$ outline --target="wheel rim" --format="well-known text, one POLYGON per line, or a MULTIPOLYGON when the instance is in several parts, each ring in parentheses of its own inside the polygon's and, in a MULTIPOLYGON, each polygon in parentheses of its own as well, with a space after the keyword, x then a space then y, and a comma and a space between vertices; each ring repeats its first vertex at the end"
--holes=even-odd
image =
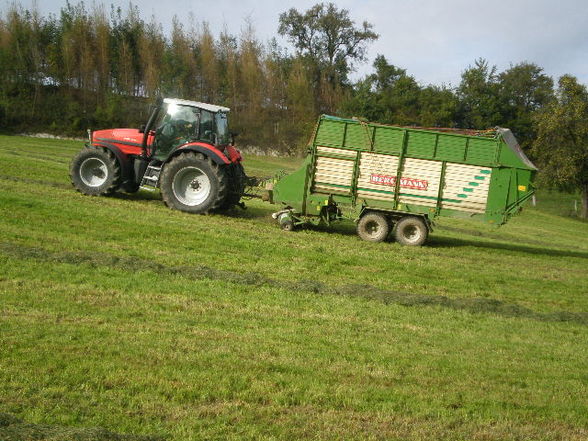
POLYGON ((185 167, 178 172, 174 177, 172 187, 175 197, 183 204, 189 206, 196 206, 202 204, 209 196, 211 192, 211 183, 209 177, 200 169, 196 167, 185 167))
POLYGON ((82 162, 80 169, 80 178, 84 184, 90 187, 99 187, 104 184, 107 180, 108 176, 108 169, 106 163, 102 160, 98 158, 89 158, 82 162))
POLYGON ((414 242, 418 241, 421 237, 421 229, 414 225, 408 225, 403 229, 402 234, 403 238, 407 241, 410 242, 414 242))
POLYGON ((365 230, 367 234, 371 237, 374 237, 379 235, 380 227, 379 223, 375 221, 371 220, 365 223, 365 230))

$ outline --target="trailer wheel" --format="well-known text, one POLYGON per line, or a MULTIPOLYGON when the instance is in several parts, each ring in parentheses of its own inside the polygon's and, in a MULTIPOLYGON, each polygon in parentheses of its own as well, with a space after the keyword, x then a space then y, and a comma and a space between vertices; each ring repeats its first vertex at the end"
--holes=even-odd
POLYGON ((294 231, 295 227, 292 217, 287 213, 283 213, 278 217, 278 221, 281 229, 288 232, 294 231))
POLYGON ((175 157, 164 167, 161 175, 160 186, 162 197, 168 207, 182 211, 197 214, 206 214, 220 207, 227 195, 227 178, 224 170, 203 155, 192 152, 186 152, 175 157))
POLYGON ((357 225, 357 232, 360 238, 367 241, 378 242, 384 241, 388 236, 390 229, 390 225, 388 219, 383 214, 372 212, 362 216, 357 225))
POLYGON ((422 246, 428 238, 429 230, 425 222, 422 218, 414 216, 404 216, 396 224, 394 230, 394 236, 397 242, 403 245, 416 246, 422 246))
POLYGON ((79 192, 88 195, 108 195, 117 190, 120 184, 121 176, 121 168, 116 158, 113 153, 106 149, 94 147, 85 148, 76 155, 72 161, 70 167, 70 176, 72 184, 79 192))

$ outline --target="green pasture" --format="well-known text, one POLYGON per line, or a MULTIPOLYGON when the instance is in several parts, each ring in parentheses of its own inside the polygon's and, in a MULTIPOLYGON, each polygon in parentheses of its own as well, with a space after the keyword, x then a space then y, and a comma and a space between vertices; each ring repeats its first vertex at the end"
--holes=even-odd
MULTIPOLYGON (((588 440, 588 224, 573 216, 574 196, 540 191, 536 207, 529 207, 501 228, 465 220, 439 219, 427 247, 415 248, 389 243, 363 243, 354 233, 353 224, 283 233, 270 217, 279 208, 258 200, 246 201, 247 211, 236 210, 224 215, 195 216, 167 209, 157 193, 121 194, 106 198, 82 196, 69 183, 68 166, 83 143, 0 135, 0 440, 101 440, 122 439, 203 440, 588 440)), ((246 156, 245 168, 249 175, 270 176, 280 170, 294 170, 300 159, 246 156)))

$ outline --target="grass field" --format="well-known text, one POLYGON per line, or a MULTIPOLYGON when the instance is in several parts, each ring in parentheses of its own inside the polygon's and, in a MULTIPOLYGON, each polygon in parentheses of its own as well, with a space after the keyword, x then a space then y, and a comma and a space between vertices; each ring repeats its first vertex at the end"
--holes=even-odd
MULTIPOLYGON (((256 440, 342 439, 349 440, 588 440, 588 223, 569 216, 573 197, 554 193, 539 193, 537 204, 498 229, 472 221, 440 220, 428 246, 419 248, 361 242, 348 224, 334 230, 314 229, 283 233, 269 217, 275 206, 250 200, 248 209, 227 215, 193 216, 167 209, 157 195, 144 192, 98 199, 74 192, 68 178, 68 163, 81 146, 79 142, 0 136, 0 439, 100 440, 145 437, 169 440, 231 439, 256 440)), ((296 167, 298 160, 250 157, 245 164, 248 174, 261 176, 296 167)))

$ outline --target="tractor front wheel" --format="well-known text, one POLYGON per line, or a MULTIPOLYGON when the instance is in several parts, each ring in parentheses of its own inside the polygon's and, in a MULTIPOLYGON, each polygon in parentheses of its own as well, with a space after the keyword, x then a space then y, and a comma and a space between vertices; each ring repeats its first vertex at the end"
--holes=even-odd
POLYGON ((225 171, 211 160, 200 153, 190 152, 185 152, 173 158, 163 169, 160 181, 160 188, 163 200, 169 208, 196 214, 206 214, 220 207, 225 200, 228 188, 225 171))
POLYGON ((120 184, 121 176, 120 166, 116 158, 113 153, 106 149, 95 147, 85 148, 74 157, 70 166, 70 175, 72 184, 79 192, 89 195, 108 195, 117 190, 120 184))

